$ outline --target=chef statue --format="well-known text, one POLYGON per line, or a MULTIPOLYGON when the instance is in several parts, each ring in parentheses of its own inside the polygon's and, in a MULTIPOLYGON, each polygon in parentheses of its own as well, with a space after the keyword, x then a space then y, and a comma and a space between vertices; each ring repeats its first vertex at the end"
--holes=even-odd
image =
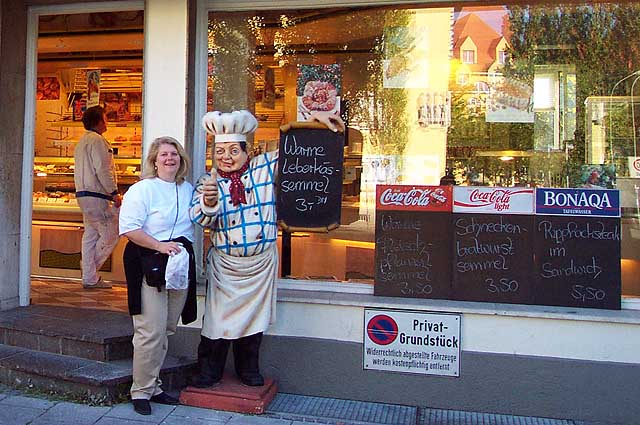
MULTIPOLYGON (((190 214, 193 222, 210 230, 212 245, 207 257, 207 287, 204 318, 198 353, 199 372, 191 384, 199 389, 214 385, 222 379, 229 346, 233 344, 235 372, 243 384, 251 386, 263 386, 265 381, 259 370, 259 352, 263 333, 275 319, 276 296, 275 283, 278 270, 275 176, 277 171, 278 151, 267 152, 250 159, 246 138, 257 130, 258 122, 249 111, 242 110, 227 113, 217 111, 206 113, 202 122, 206 132, 214 136, 213 157, 217 168, 199 178, 194 191, 190 214)), ((334 131, 344 131, 344 124, 337 114, 317 113, 311 116, 311 120, 321 122, 334 131)))

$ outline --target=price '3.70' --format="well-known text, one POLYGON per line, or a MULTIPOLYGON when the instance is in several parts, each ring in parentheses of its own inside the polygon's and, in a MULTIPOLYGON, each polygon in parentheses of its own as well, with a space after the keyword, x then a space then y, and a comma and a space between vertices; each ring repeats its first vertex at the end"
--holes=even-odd
POLYGON ((312 202, 304 198, 296 198, 296 210, 303 212, 312 210, 314 205, 323 205, 327 204, 328 197, 324 196, 319 196, 315 195, 316 201, 312 202))

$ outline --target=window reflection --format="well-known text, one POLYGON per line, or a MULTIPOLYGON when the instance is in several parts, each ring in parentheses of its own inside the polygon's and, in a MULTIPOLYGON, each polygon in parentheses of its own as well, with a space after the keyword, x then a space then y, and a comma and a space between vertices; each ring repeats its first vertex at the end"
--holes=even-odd
POLYGON ((347 122, 341 228, 326 235, 294 234, 292 274, 296 277, 372 283, 375 203, 374 196, 376 184, 437 184, 448 169, 459 185, 582 187, 592 185, 619 188, 622 194, 623 220, 623 293, 640 296, 640 283, 635 277, 640 270, 639 180, 640 172, 637 138, 640 115, 639 105, 640 50, 635 47, 640 31, 640 2, 609 3, 541 4, 472 7, 402 8, 381 7, 272 11, 252 13, 210 13, 208 109, 251 109, 261 122, 251 146, 254 153, 276 149, 280 125, 300 118, 300 104, 306 85, 299 87, 301 72, 335 66, 337 82, 314 92, 316 105, 333 105, 347 122))

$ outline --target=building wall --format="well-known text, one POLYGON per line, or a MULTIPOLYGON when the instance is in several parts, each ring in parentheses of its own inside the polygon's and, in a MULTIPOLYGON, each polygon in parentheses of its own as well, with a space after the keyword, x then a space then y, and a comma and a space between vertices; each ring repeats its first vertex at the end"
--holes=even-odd
MULTIPOLYGON (((447 409, 596 421, 609 424, 631 424, 637 422, 640 407, 631 402, 637 393, 640 374, 637 355, 640 338, 640 313, 632 311, 597 311, 535 306, 518 306, 427 300, 410 300, 363 295, 322 293, 297 290, 280 290, 276 322, 267 332, 261 352, 261 368, 265 374, 278 380, 280 392, 447 409), (415 311, 461 313, 461 349, 460 374, 458 378, 363 370, 364 309, 369 307, 415 311)), ((195 357, 200 329, 197 323, 190 327, 181 327, 169 344, 170 352, 195 357)), ((227 369, 233 370, 230 355, 227 369)))
POLYGON ((3 242, 0 246, 0 311, 19 306, 19 288, 18 284, 20 269, 18 260, 20 251, 20 238, 21 192, 23 152, 24 114, 25 101, 24 96, 26 56, 25 58, 27 10, 23 1, 0 1, 0 66, 0 93, 2 93, 2 105, 0 109, 0 190, 0 238, 3 242))

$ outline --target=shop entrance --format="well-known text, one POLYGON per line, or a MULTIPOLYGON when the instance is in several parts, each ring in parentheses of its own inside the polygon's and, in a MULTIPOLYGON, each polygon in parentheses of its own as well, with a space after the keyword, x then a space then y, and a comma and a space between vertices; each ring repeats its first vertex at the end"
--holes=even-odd
POLYGON ((112 145, 119 191, 123 193, 137 180, 140 172, 142 149, 142 73, 144 34, 144 11, 140 10, 108 11, 86 13, 42 14, 37 17, 37 57, 34 135, 31 265, 31 288, 30 303, 66 305, 81 307, 110 309, 126 311, 126 290, 122 259, 125 240, 120 241, 99 272, 103 279, 113 284, 113 288, 83 291, 81 284, 80 258, 83 229, 82 215, 75 198, 74 173, 74 148, 85 131, 81 120, 84 109, 97 105, 104 106, 109 121, 107 131, 103 134, 112 145))

